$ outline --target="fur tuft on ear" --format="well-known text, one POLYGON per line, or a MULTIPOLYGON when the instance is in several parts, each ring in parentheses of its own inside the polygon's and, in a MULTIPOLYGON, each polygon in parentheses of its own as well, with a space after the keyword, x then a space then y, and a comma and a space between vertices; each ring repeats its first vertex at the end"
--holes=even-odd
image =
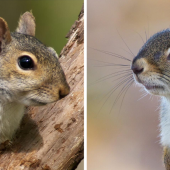
POLYGON ((2 18, 0 16, 0 52, 1 52, 5 45, 9 43, 10 43, 11 39, 11 35, 9 30, 7 22, 2 18))
POLYGON ((32 35, 30 36, 35 36, 35 29, 36 25, 35 23, 35 19, 32 13, 33 12, 26 12, 22 15, 21 15, 18 26, 16 30, 16 32, 23 34, 32 35))

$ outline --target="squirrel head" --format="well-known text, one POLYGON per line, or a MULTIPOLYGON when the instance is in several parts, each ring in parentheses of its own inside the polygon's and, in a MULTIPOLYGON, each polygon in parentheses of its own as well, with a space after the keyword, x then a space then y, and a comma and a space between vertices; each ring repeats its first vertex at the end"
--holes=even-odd
POLYGON ((56 101, 65 96, 70 92, 70 88, 66 80, 65 75, 61 67, 56 53, 54 49, 46 46, 37 39, 35 37, 35 19, 31 12, 25 12, 20 18, 18 26, 15 32, 10 33, 8 25, 4 19, 0 17, 0 100, 7 101, 16 101, 26 105, 42 105, 56 101))
POLYGON ((140 50, 136 57, 133 60, 131 67, 132 71, 133 71, 135 80, 140 84, 144 86, 146 91, 150 93, 155 95, 168 96, 170 95, 170 43, 170 29, 166 29, 153 35, 143 46, 140 50))

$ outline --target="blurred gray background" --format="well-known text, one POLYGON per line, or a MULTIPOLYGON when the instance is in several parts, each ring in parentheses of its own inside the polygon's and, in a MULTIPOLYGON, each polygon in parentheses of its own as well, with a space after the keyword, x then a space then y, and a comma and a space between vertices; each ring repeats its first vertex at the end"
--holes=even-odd
MULTIPOLYGON (((78 16, 81 10, 83 4, 83 0, 63 0, 65 1, 57 0, 23 0, 25 1, 19 0, 1 0, 0 3, 0 17, 3 17, 7 22, 9 26, 11 32, 15 30, 18 24, 19 16, 25 12, 28 11, 32 10, 34 17, 35 15, 36 23, 36 38, 37 38, 42 42, 48 46, 50 46, 54 48, 57 51, 58 55, 67 42, 67 40, 65 37, 71 27, 78 18, 78 16)), ((83 170, 83 162, 79 165, 78 170, 83 170)))
POLYGON ((148 37, 161 30, 169 28, 170 24, 170 1, 166 0, 107 0, 103 1, 93 0, 88 0, 88 7, 87 19, 88 35, 87 39, 88 47, 88 87, 87 85, 88 93, 87 99, 88 109, 88 117, 87 121, 88 129, 88 149, 87 154, 88 170, 163 170, 164 168, 162 156, 162 148, 159 142, 159 97, 147 95, 145 98, 139 99, 144 95, 144 91, 140 88, 134 85, 131 86, 127 92, 122 103, 123 96, 121 96, 118 102, 113 106, 114 102, 123 85, 107 98, 107 96, 118 80, 115 80, 120 76, 113 78, 107 79, 99 83, 93 83, 98 79, 114 72, 118 72, 123 69, 109 66, 103 66, 107 64, 98 61, 122 64, 129 64, 129 63, 111 56, 102 53, 92 49, 94 48, 111 52, 133 59, 133 56, 127 47, 136 55, 139 50, 148 37))

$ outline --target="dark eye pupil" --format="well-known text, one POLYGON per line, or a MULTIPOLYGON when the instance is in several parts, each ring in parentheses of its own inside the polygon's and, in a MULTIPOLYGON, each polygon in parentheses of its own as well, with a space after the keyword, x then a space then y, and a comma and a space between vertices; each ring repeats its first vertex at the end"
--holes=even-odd
POLYGON ((32 59, 28 56, 23 56, 18 59, 18 63, 21 69, 25 69, 23 70, 29 69, 33 69, 34 67, 34 63, 32 59))

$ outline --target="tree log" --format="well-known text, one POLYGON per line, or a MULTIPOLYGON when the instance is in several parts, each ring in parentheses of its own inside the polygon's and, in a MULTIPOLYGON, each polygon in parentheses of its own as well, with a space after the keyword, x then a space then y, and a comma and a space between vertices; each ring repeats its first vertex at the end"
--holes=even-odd
POLYGON ((69 37, 69 41, 63 49, 60 55, 60 62, 66 75, 66 78, 71 88, 70 94, 61 100, 56 103, 50 104, 46 106, 40 107, 27 107, 27 114, 25 114, 19 130, 18 131, 11 147, 0 152, 0 170, 47 170, 71 170, 75 169, 79 163, 83 158, 84 129, 84 13, 82 9, 78 19, 72 27, 67 37, 69 37))

